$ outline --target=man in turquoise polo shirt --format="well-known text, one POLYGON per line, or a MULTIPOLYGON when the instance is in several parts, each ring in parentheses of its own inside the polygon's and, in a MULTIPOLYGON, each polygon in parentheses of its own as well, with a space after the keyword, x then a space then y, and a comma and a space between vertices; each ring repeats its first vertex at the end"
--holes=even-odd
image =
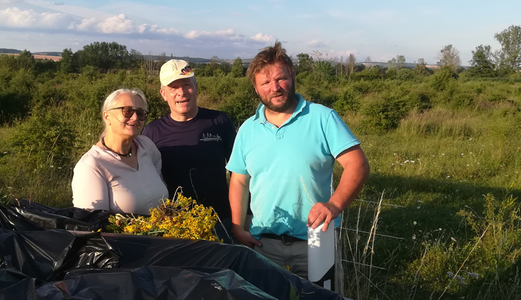
POLYGON ((339 215, 358 195, 369 172, 368 162, 356 139, 347 126, 334 110, 306 101, 295 92, 295 77, 292 62, 278 41, 274 46, 263 49, 252 61, 247 72, 261 101, 255 115, 251 117, 240 127, 227 168, 232 173, 229 194, 232 213, 233 232, 238 241, 260 253, 281 266, 288 266, 291 272, 307 278, 307 227, 315 228, 324 222, 324 232, 332 221, 339 225, 339 215), (335 159, 344 167, 340 181, 334 193, 332 179, 335 159), (251 209, 253 216, 248 232, 244 228, 249 197, 251 192, 251 209))

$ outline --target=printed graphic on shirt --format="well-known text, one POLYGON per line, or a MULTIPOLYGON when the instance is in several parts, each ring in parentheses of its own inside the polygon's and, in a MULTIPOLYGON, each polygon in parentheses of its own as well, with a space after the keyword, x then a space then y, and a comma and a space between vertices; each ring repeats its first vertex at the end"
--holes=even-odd
POLYGON ((204 134, 203 134, 201 139, 200 140, 200 141, 205 142, 217 142, 222 141, 222 139, 219 134, 216 134, 206 133, 204 134))

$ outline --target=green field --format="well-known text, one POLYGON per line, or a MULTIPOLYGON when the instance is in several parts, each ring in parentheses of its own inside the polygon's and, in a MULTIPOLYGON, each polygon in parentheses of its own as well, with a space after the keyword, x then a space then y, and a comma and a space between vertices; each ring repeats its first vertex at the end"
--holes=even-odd
MULTIPOLYGON (((342 233, 346 296, 356 299, 518 299, 521 292, 518 264, 521 247, 518 200, 521 195, 521 82, 519 74, 495 78, 475 78, 443 68, 433 74, 413 69, 385 70, 374 68, 358 71, 348 76, 337 76, 333 70, 316 69, 297 74, 297 90, 305 99, 335 108, 360 140, 371 165, 371 174, 357 201, 345 211, 342 233)), ((67 72, 50 62, 44 67, 30 69, 16 68, 0 60, 0 167, 0 199, 5 202, 15 198, 23 198, 54 207, 68 207, 72 205, 71 181, 74 164, 97 140, 102 128, 99 109, 104 98, 116 88, 141 88, 147 96, 152 120, 166 113, 168 108, 160 96, 158 79, 144 67, 106 72, 86 67, 80 72, 67 72)), ((252 114, 258 102, 248 79, 207 65, 195 70, 207 76, 198 76, 200 106, 225 111, 238 126, 252 114)), ((1 58, 11 63, 13 58, 1 58)))

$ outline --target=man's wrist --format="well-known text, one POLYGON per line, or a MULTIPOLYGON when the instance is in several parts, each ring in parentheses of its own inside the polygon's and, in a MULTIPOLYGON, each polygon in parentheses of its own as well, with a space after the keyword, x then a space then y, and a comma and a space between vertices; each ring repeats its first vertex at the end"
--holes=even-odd
POLYGON ((232 226, 232 231, 235 232, 239 231, 240 230, 244 231, 244 226, 242 226, 238 224, 233 223, 232 226))
POLYGON ((332 213, 335 217, 336 218, 342 211, 343 210, 341 206, 336 204, 331 200, 327 203, 330 205, 330 209, 332 213))

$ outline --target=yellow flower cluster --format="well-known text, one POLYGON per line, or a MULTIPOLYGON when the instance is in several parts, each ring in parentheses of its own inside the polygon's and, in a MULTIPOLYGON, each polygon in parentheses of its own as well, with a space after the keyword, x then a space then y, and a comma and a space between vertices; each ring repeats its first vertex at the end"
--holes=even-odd
POLYGON ((190 239, 214 241, 220 241, 215 232, 215 228, 218 218, 217 214, 212 207, 205 207, 194 200, 178 194, 175 200, 166 199, 156 208, 150 209, 150 217, 140 216, 136 217, 132 216, 128 217, 118 214, 109 218, 109 224, 106 229, 111 232, 120 233, 166 237, 185 239, 190 239))

